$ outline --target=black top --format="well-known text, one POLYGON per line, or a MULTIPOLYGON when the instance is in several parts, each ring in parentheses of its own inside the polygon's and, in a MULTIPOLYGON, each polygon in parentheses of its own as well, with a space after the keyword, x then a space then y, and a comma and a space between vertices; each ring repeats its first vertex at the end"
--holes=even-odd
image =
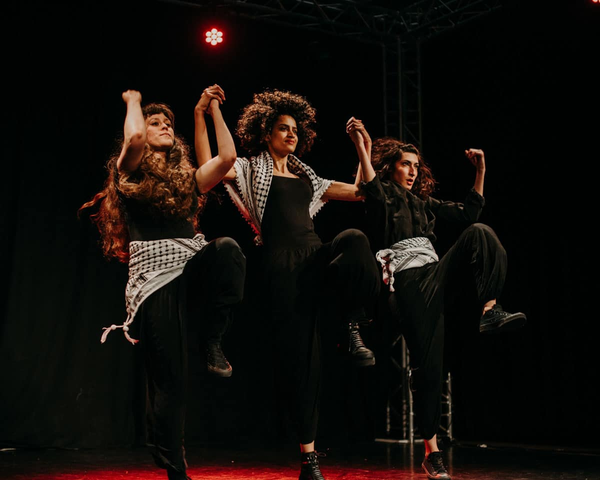
POLYGON ((309 213, 309 207, 313 193, 310 183, 300 178, 283 177, 273 175, 261 227, 261 235, 264 246, 270 249, 286 249, 303 248, 322 244, 321 240, 314 230, 314 224, 309 213))
POLYGON ((197 209, 197 194, 193 192, 194 200, 191 208, 186 217, 166 214, 158 209, 149 201, 143 201, 126 197, 122 195, 119 196, 125 207, 130 238, 131 241, 143 241, 156 240, 170 238, 193 238, 196 234, 193 222, 193 219, 197 209))
POLYGON ((385 182, 376 177, 371 182, 363 184, 363 189, 366 195, 365 203, 366 209, 366 232, 374 251, 388 248, 397 242, 408 238, 421 237, 428 237, 434 244, 436 239, 434 230, 437 217, 456 223, 472 224, 477 221, 482 211, 486 200, 472 188, 469 192, 464 203, 458 203, 438 200, 431 197, 423 200, 393 181, 385 182))

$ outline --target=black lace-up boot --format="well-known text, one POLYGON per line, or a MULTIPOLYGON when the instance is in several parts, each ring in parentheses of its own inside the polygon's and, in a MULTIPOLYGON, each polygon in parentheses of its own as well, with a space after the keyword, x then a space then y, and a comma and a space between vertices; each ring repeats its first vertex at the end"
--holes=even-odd
POLYGON ((301 472, 298 480, 325 480, 320 470, 319 466, 318 457, 321 456, 325 456, 325 454, 314 452, 310 452, 306 453, 302 453, 301 462, 301 472))
POLYGON ((179 471, 173 468, 167 467, 167 471, 168 479, 171 480, 193 480, 184 472, 186 471, 179 471))
POLYGON ((482 316, 480 322, 480 332, 487 334, 505 332, 518 329, 524 326, 527 321, 525 314, 520 312, 514 313, 505 312, 500 304, 496 304, 482 316))
POLYGON ((222 351, 220 343, 214 342, 209 342, 206 347, 206 352, 207 370, 213 374, 222 377, 230 377, 232 374, 232 368, 222 351))
POLYGON ((438 451, 432 452, 423 460, 422 466, 426 473, 428 478, 432 480, 450 480, 450 476, 447 471, 444 465, 443 460, 442 453, 438 451))
POLYGON ((365 346, 363 341, 360 335, 358 322, 350 322, 348 328, 348 352, 354 366, 360 367, 375 366, 375 357, 373 352, 365 346))

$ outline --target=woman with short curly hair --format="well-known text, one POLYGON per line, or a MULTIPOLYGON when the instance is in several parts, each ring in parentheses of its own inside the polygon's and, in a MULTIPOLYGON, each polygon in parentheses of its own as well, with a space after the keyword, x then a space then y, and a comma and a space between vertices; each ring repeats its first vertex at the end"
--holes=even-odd
POLYGON ((488 226, 477 222, 484 205, 483 189, 486 166, 483 150, 471 148, 465 151, 466 158, 475 166, 475 180, 463 203, 437 200, 431 196, 436 183, 430 169, 415 146, 391 137, 379 138, 372 142, 362 122, 350 119, 347 130, 355 144, 359 157, 365 197, 366 231, 377 259, 381 263, 383 280, 389 290, 382 293, 389 310, 381 312, 381 319, 391 330, 400 329, 410 353, 411 385, 415 406, 417 429, 425 443, 425 456, 422 465, 429 479, 450 480, 437 444, 437 434, 440 424, 443 375, 444 325, 444 301, 447 290, 453 287, 464 288, 462 275, 467 274, 474 285, 481 312, 478 329, 482 333, 496 333, 521 327, 527 322, 524 313, 507 313, 496 301, 502 290, 506 274, 506 252, 494 231, 488 226), (464 229, 454 244, 443 256, 439 257, 434 246, 436 239, 435 228, 437 219, 443 219, 464 229))
MULTIPOLYGON (((379 287, 377 267, 365 235, 359 230, 349 229, 338 234, 331 242, 323 243, 315 231, 312 218, 326 201, 331 199, 353 201, 362 199, 358 185, 326 180, 317 176, 314 171, 294 155, 309 152, 315 138, 315 110, 304 97, 287 91, 269 90, 254 95, 253 101, 243 109, 236 131, 242 146, 253 157, 237 159, 233 168, 226 176, 227 191, 256 234, 256 242, 262 246, 263 299, 274 337, 278 375, 295 427, 301 451, 301 480, 323 480, 314 446, 317 428, 321 382, 320 336, 316 313, 325 305, 338 314, 345 327, 346 352, 355 366, 369 366, 376 363, 372 351, 366 348, 360 336, 358 325, 365 320, 364 306, 375 298, 379 287)), ((333 321, 332 314, 324 317, 333 321)))
POLYGON ((201 322, 209 372, 226 378, 233 372, 221 349, 221 341, 231 321, 232 309, 242 300, 245 275, 245 258, 236 242, 226 237, 207 242, 198 230, 197 215, 202 204, 202 195, 218 183, 232 166, 236 156, 234 143, 218 106, 224 99, 224 92, 217 84, 204 90, 195 110, 197 130, 196 147, 200 168, 195 168, 190 161, 188 148, 184 140, 174 133, 174 114, 166 104, 154 103, 141 107, 141 93, 130 89, 121 95, 127 107, 122 140, 119 151, 108 161, 108 175, 103 190, 79 210, 96 207, 98 211, 90 216, 99 229, 104 256, 128 263, 129 277, 126 289, 127 320, 122 324, 106 327, 101 339, 103 343, 111 331, 122 329, 127 340, 134 344, 139 341, 143 351, 148 383, 148 418, 147 441, 157 465, 167 470, 169 480, 187 480, 185 453, 183 445, 187 375, 187 346, 186 323, 188 319, 201 322), (213 118, 219 149, 218 155, 211 159, 204 117, 207 112, 213 118))

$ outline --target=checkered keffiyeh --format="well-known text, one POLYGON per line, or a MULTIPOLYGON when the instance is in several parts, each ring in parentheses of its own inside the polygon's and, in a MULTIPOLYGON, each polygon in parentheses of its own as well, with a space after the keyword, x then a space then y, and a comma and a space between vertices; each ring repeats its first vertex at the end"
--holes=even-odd
POLYGON ((138 308, 147 297, 171 281, 182 273, 187 261, 208 244, 203 234, 198 234, 193 238, 176 238, 146 241, 131 241, 129 247, 130 258, 129 263, 129 276, 125 294, 126 300, 127 318, 123 325, 113 325, 105 327, 101 339, 101 343, 105 342, 109 333, 121 327, 127 340, 134 344, 139 342, 129 336, 129 326, 133 321, 138 308))
MULTIPOLYGON (((258 244, 262 243, 260 236, 263 215, 268 196, 273 175, 273 160, 268 152, 264 151, 260 155, 249 160, 245 158, 237 158, 235 165, 237 189, 233 182, 226 182, 225 187, 231 198, 243 216, 256 234, 255 242, 258 244)), ((288 157, 288 166, 291 172, 297 175, 305 174, 313 186, 313 196, 309 206, 309 212, 311 219, 317 213, 324 204, 322 197, 333 181, 318 177, 312 168, 302 162, 291 153, 288 157)))
POLYGON ((393 287, 395 272, 411 268, 416 268, 431 263, 439 261, 439 258, 430 240, 425 237, 414 237, 397 242, 389 248, 380 250, 376 253, 376 257, 382 266, 384 283, 389 286, 391 292, 395 291, 393 287))

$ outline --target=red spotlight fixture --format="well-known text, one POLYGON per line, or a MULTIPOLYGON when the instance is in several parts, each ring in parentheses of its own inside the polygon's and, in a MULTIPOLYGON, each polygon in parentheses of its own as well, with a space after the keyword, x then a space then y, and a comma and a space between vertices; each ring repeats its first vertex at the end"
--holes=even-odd
POLYGON ((207 31, 205 35, 206 35, 205 41, 213 46, 215 46, 223 42, 223 32, 222 32, 215 28, 210 29, 212 30, 207 31))

